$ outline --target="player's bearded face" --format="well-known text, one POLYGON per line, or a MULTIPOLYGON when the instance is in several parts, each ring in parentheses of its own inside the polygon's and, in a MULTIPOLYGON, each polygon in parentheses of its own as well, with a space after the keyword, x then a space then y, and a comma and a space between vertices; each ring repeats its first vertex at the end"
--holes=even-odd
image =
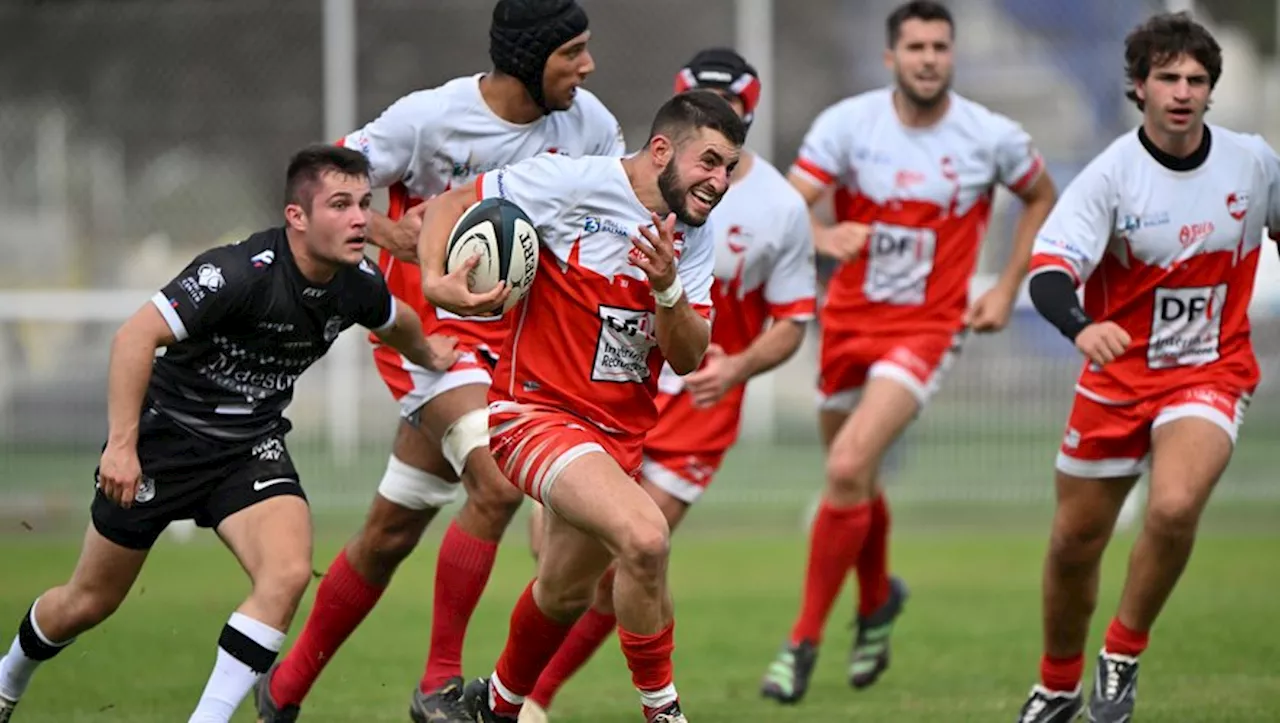
POLYGON ((1153 65, 1146 80, 1134 88, 1144 103, 1144 117, 1159 130, 1170 135, 1179 135, 1192 132, 1200 127, 1209 105, 1211 92, 1209 74, 1202 64, 1191 56, 1183 55, 1157 66, 1153 65))
POLYGON ((894 74, 897 86, 902 94, 910 101, 918 106, 929 107, 940 103, 946 96, 951 84, 953 72, 952 27, 944 21, 925 21, 913 18, 902 23, 899 37, 894 47, 886 52, 886 63, 894 74))
POLYGON ((572 107, 577 88, 582 85, 595 68, 594 61, 587 47, 590 31, 581 34, 561 45, 547 60, 543 75, 543 93, 546 104, 552 110, 567 110, 572 107))
POLYGON ((671 158, 658 177, 658 187, 665 202, 681 223, 695 227, 703 225, 711 212, 728 190, 730 173, 737 162, 740 150, 719 133, 703 128, 694 136, 677 145, 671 158))
POLYGON ((323 175, 320 189, 313 197, 310 210, 305 215, 305 234, 309 250, 316 258, 336 264, 355 265, 363 259, 372 198, 368 178, 347 176, 330 172, 323 175))

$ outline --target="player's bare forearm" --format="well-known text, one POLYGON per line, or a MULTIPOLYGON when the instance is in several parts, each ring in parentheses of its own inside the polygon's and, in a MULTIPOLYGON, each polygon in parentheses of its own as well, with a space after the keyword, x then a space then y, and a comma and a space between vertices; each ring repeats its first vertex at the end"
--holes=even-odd
POLYGON ((1036 235, 1047 219, 1057 199, 1057 192, 1052 180, 1047 172, 1042 172, 1033 184, 1018 194, 1024 205, 1015 227, 1013 238, 1013 248, 1008 262, 1000 277, 999 283, 1012 292, 1016 292, 1028 272, 1036 235))
POLYGON ((399 352, 410 361, 423 368, 434 368, 434 358, 426 342, 420 318, 407 304, 397 299, 395 321, 391 327, 375 334, 383 343, 399 352))
POLYGON ((427 207, 424 214, 418 245, 418 254, 424 282, 430 282, 443 276, 445 272, 445 260, 449 234, 468 207, 475 201, 477 193, 474 182, 451 190, 435 198, 427 207))
POLYGON ((385 215, 376 211, 371 211, 370 221, 367 228, 366 240, 378 247, 384 249, 389 249, 393 247, 392 239, 397 224, 385 215))
POLYGON ((173 343, 175 339, 160 313, 152 304, 148 303, 125 322, 114 336, 111 348, 108 373, 108 446, 123 448, 136 448, 141 413, 150 379, 157 348, 173 343))
POLYGON ((698 314, 689 304, 686 297, 682 297, 673 307, 658 306, 655 321, 657 341, 663 356, 677 374, 683 375, 695 371, 701 363, 710 342, 710 322, 698 314))
POLYGON ((742 366, 742 379, 736 381, 744 382, 758 375, 774 369, 789 359, 799 348, 803 340, 805 331, 804 322, 787 319, 775 320, 749 347, 740 354, 742 366))

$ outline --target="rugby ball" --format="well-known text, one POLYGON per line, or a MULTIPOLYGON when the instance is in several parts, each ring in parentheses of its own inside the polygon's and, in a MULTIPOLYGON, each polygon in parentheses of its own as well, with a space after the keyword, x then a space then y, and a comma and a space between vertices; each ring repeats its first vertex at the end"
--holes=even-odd
POLYGON ((488 198, 475 203, 466 210, 455 225, 450 235, 446 253, 445 272, 450 273, 463 265, 470 258, 477 255, 481 259, 468 275, 468 288, 475 293, 483 293, 492 289, 502 280, 512 289, 501 310, 504 313, 514 307, 527 293, 534 279, 538 263, 540 239, 534 224, 520 208, 509 201, 497 198, 488 198))

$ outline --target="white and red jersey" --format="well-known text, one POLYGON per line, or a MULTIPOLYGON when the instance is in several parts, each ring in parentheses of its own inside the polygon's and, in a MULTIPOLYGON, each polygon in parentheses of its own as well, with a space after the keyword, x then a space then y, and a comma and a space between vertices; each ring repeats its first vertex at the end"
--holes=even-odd
POLYGON ((806 136, 792 170, 820 187, 834 186, 836 220, 869 224, 873 232, 861 256, 840 266, 830 281, 822 315, 823 330, 859 334, 950 333, 959 329, 967 303, 969 284, 990 216, 993 196, 997 183, 1018 192, 1030 186, 1043 170, 1043 163, 1028 134, 1017 123, 953 92, 945 117, 928 129, 903 126, 893 106, 893 89, 879 89, 850 98, 831 106, 818 116, 806 136))
MULTIPOLYGON (((619 158, 542 155, 481 176, 477 183, 479 198, 500 197, 516 204, 528 215, 541 235, 538 274, 525 297, 512 311, 514 327, 505 340, 489 399, 547 406, 568 411, 615 435, 641 436, 654 425, 658 375, 663 361, 657 344, 654 299, 647 275, 631 261, 639 227, 652 224, 651 212, 638 200, 619 158)), ((676 223, 677 272, 691 306, 709 320, 715 244, 710 225, 695 228, 676 223)))
MULTIPOLYGON (((370 161, 372 186, 389 188, 388 217, 398 220, 408 208, 457 186, 464 185, 484 173, 542 153, 619 156, 624 153, 623 137, 617 120, 593 94, 579 87, 571 109, 550 113, 529 124, 515 124, 500 118, 490 108, 480 93, 481 74, 454 79, 436 88, 414 92, 399 99, 373 121, 343 138, 341 144, 361 151, 370 161)), ((457 337, 463 346, 488 348, 496 352, 510 326, 508 317, 463 318, 429 306, 422 295, 420 271, 416 264, 397 261, 384 250, 378 260, 392 293, 420 312, 426 334, 445 334, 457 337)))
MULTIPOLYGON (((765 329, 770 320, 808 321, 815 315, 815 270, 810 218, 805 200, 776 169, 757 155, 747 175, 733 185, 709 217, 715 232, 715 258, 713 291, 714 310, 711 341, 731 355, 745 351, 765 329)), ((646 448, 692 451, 727 450, 737 439, 746 385, 738 385, 711 409, 694 409, 687 397, 663 406, 659 422, 646 441, 646 448)), ((683 387, 681 378, 665 365, 658 386, 664 394, 678 395, 683 387)))
POLYGON ((1156 159, 1136 131, 1118 138, 1069 184, 1036 239, 1031 274, 1063 269, 1084 286, 1084 309, 1096 321, 1113 321, 1133 338, 1128 351, 1102 368, 1087 362, 1079 380, 1079 392, 1105 404, 1141 401, 1183 386, 1215 384, 1250 392, 1259 380, 1259 369, 1252 350, 1247 308, 1251 298, 1264 228, 1280 229, 1280 161, 1263 139, 1210 125, 1208 158, 1191 170, 1174 170, 1156 159))

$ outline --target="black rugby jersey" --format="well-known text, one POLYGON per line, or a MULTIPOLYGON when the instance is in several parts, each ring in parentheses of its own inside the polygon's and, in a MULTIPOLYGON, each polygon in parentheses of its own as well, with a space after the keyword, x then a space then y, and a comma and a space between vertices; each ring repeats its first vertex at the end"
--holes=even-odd
POLYGON ((295 263, 283 226, 257 233, 236 244, 215 248, 200 254, 173 280, 152 298, 177 340, 154 363, 148 394, 152 404, 179 424, 202 436, 227 441, 243 441, 288 430, 282 413, 292 399, 295 382, 304 371, 323 356, 342 331, 355 323, 378 332, 394 323, 395 304, 377 267, 366 259, 355 266, 343 267, 329 283, 315 286, 304 277, 295 263))

